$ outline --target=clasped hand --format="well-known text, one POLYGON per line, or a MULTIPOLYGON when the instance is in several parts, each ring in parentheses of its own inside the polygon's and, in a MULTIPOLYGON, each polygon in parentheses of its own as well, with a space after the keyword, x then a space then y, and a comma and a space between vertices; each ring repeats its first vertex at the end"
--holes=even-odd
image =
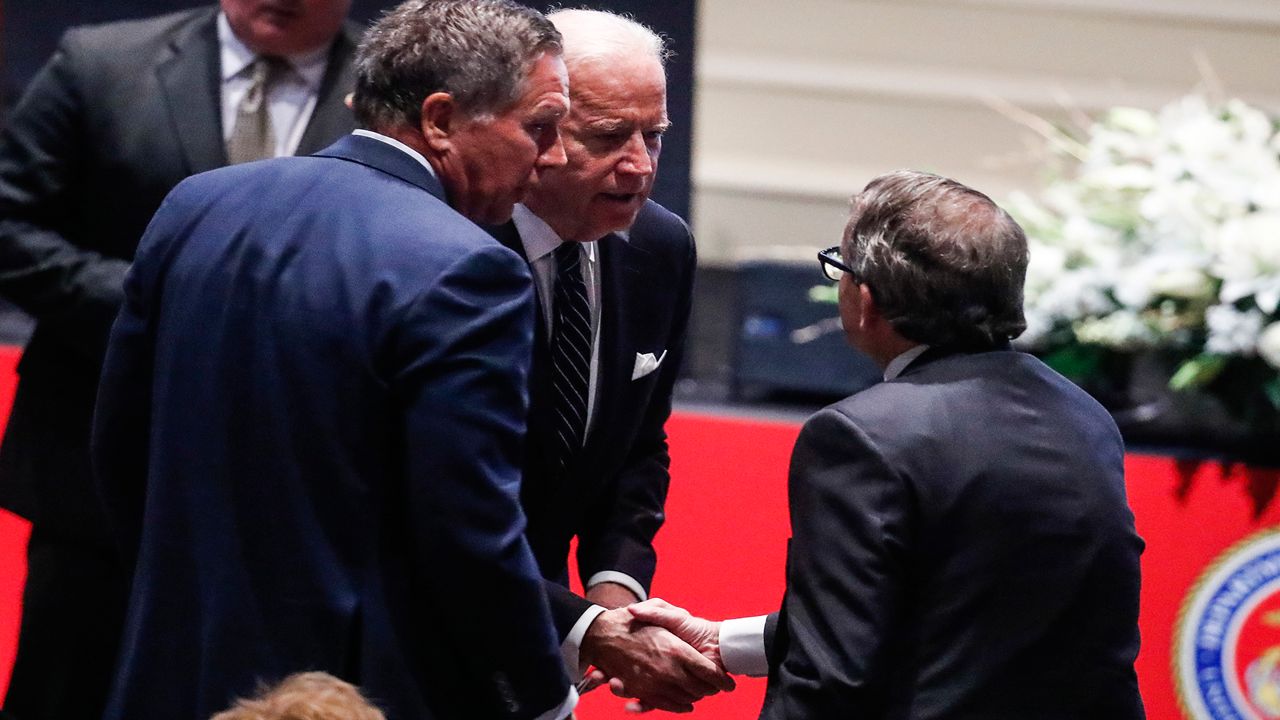
POLYGON ((607 681, 614 695, 636 699, 626 709, 638 712, 654 709, 676 712, 691 712, 695 701, 718 692, 733 690, 736 683, 724 672, 719 655, 719 624, 694 617, 684 610, 659 599, 650 600, 605 611, 594 620, 583 640, 581 655, 593 668, 587 679, 587 689, 607 681))

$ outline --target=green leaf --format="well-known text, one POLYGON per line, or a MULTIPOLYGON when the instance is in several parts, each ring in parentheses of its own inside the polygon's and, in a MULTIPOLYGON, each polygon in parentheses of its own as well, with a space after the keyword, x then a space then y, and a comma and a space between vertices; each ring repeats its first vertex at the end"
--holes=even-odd
POLYGON ((1263 392, 1272 405, 1280 412, 1280 376, 1278 376, 1263 385, 1263 392))
POLYGON ((808 294, 810 302, 837 304, 838 302, 838 286, 833 283, 828 285, 816 285, 811 287, 808 294))
POLYGON ((1219 376, 1229 362, 1229 356, 1202 354, 1183 363, 1169 380, 1169 387, 1177 392, 1205 386, 1219 376))
POLYGON ((1042 359, 1045 364, 1064 376, 1077 382, 1091 379, 1099 373, 1105 351, 1102 347, 1092 345, 1074 344, 1046 354, 1042 359))

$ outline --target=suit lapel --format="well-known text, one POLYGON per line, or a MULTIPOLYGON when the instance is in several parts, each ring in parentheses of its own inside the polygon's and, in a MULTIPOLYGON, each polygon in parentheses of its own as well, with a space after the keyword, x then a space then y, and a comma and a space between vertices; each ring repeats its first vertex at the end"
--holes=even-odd
MULTIPOLYGON (((534 365, 535 377, 544 357, 549 351, 549 329, 543 319, 545 315, 541 295, 535 291, 535 308, 536 312, 534 365)), ((514 251, 528 264, 529 260, 523 242, 513 221, 509 221, 503 225, 487 227, 487 231, 504 246, 514 251)), ((534 382, 534 388, 539 387, 539 383, 534 382)))
POLYGON ((167 55, 157 64, 156 74, 172 124, 191 174, 213 169, 227 164, 221 126, 220 60, 216 29, 216 12, 212 10, 171 40, 167 55))
POLYGON ((600 305, 601 321, 596 397, 597 406, 584 454, 589 467, 598 467, 603 458, 613 449, 607 430, 625 425, 618 420, 618 415, 625 410, 624 401, 634 362, 632 354, 636 344, 633 308, 644 307, 646 295, 643 267, 648 255, 615 232, 598 241, 601 287, 600 305))
POLYGON ((332 139, 349 133, 354 127, 354 115, 346 105, 346 96, 353 89, 350 85, 353 75, 351 67, 359 30, 348 23, 335 42, 330 54, 323 79, 318 90, 315 108, 295 153, 300 156, 314 153, 324 148, 332 139))
MULTIPOLYGON (((544 320, 545 315, 540 294, 535 291, 535 334, 530 374, 530 402, 528 454, 539 459, 535 465, 541 467, 546 460, 544 452, 552 446, 550 438, 546 437, 544 430, 551 428, 551 420, 547 416, 552 410, 550 391, 549 362, 550 356, 549 331, 544 320)), ((522 240, 512 220, 502 225, 486 228, 501 244, 517 253, 528 264, 528 257, 522 240)), ((551 473, 526 473, 525 482, 527 486, 537 482, 549 482, 551 473)))

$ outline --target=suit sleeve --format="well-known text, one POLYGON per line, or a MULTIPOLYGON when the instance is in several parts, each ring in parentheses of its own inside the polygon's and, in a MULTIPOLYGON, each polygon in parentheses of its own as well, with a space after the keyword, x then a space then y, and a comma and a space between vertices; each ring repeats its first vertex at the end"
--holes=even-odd
POLYGON ((887 668, 891 666, 904 592, 905 541, 911 531, 912 504, 904 482, 853 420, 830 407, 807 421, 793 455, 788 488, 793 536, 788 551, 786 596, 768 652, 771 669, 767 717, 810 718, 835 716, 879 717, 883 708, 887 668))
POLYGON ((153 319, 158 310, 156 306, 157 279, 162 273, 161 265, 176 240, 167 220, 176 202, 172 194, 159 209, 138 247, 137 262, 126 275, 123 289, 124 301, 110 334, 94 412, 91 439, 91 459, 97 490, 126 569, 134 566, 141 535, 150 443, 150 424, 155 340, 153 319))
POLYGON ((123 279, 129 263, 76 246, 66 235, 68 220, 81 192, 79 161, 95 150, 85 146, 87 117, 76 79, 89 72, 75 67, 74 31, 65 36, 54 56, 35 78, 13 113, 0 139, 0 293, 38 319, 46 332, 56 332, 61 342, 92 359, 99 357, 123 296, 123 279))
POLYGON ((659 374, 635 440, 622 467, 609 489, 587 515, 589 524, 579 535, 578 557, 581 578, 585 587, 594 574, 605 571, 619 572, 634 578, 648 593, 656 567, 656 554, 652 541, 665 520, 665 505, 670 479, 670 459, 665 425, 671 413, 673 392, 684 352, 696 264, 696 247, 687 227, 678 219, 680 234, 672 283, 677 299, 666 346, 667 354, 658 370, 659 374))
POLYGON ((516 254, 494 245, 461 258, 430 291, 415 303, 395 332, 393 393, 405 402, 406 479, 414 556, 421 576, 433 578, 448 589, 432 593, 431 607, 421 609, 432 617, 448 619, 439 625, 441 648, 455 648, 461 677, 477 684, 468 695, 476 716, 533 718, 563 702, 569 693, 538 569, 524 536, 525 519, 519 503, 520 469, 528 401, 527 384, 533 337, 533 290, 529 272, 516 254))

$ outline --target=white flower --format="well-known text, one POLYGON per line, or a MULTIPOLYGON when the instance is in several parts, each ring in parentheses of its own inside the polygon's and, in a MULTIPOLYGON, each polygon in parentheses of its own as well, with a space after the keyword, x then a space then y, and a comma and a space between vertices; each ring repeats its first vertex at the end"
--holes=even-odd
POLYGON ((1222 302, 1231 303, 1252 296, 1260 309, 1269 314, 1275 314, 1280 303, 1280 212, 1259 212, 1225 223, 1214 236, 1215 256, 1212 271, 1224 281, 1219 295, 1222 302))
POLYGON ((1117 107, 1090 128, 1080 144, 1084 154, 1056 152, 1061 173, 1073 168, 1075 174, 1052 181, 1038 197, 1011 196, 1008 209, 1026 226, 1031 251, 1025 294, 1028 328, 1023 340, 1045 340, 1057 329, 1071 329, 1078 341, 1125 349, 1156 346, 1229 355, 1265 354, 1269 362, 1280 354, 1280 233, 1280 131, 1268 115, 1237 100, 1217 105, 1193 94, 1156 111, 1117 107), (1205 336, 1204 347, 1193 344, 1205 336))
POLYGON ((1219 217, 1221 209, 1212 196, 1205 192, 1203 188, 1193 181, 1180 179, 1159 182, 1137 202, 1143 223, 1137 229, 1142 246, 1149 251, 1176 249, 1204 249, 1220 222, 1219 217))
POLYGON ((1208 309, 1205 317, 1208 336, 1205 346, 1206 351, 1213 354, 1251 356, 1255 354, 1265 318, 1261 312, 1254 310, 1242 312, 1229 305, 1217 305, 1208 309))
POLYGON ((1134 312, 1127 310, 1119 310, 1108 315, 1097 318, 1087 318, 1079 322, 1075 329, 1077 339, 1083 343, 1098 344, 1122 350, 1135 350, 1151 345, 1156 336, 1152 329, 1134 312))
POLYGON ((1155 115, 1148 110, 1129 107, 1117 107, 1109 111, 1105 122, 1112 127, 1139 137, 1153 138, 1157 136, 1160 130, 1160 126, 1155 115))
POLYGON ((1269 365, 1280 370, 1280 322, 1273 322, 1263 330, 1258 339, 1257 346, 1258 353, 1269 365))
POLYGON ((1156 276, 1152 284, 1153 291, 1158 295, 1177 299, 1194 300, 1207 298, 1212 296, 1214 289, 1213 280, 1200 269, 1204 265, 1200 263, 1198 267, 1190 267, 1172 268, 1156 276))

